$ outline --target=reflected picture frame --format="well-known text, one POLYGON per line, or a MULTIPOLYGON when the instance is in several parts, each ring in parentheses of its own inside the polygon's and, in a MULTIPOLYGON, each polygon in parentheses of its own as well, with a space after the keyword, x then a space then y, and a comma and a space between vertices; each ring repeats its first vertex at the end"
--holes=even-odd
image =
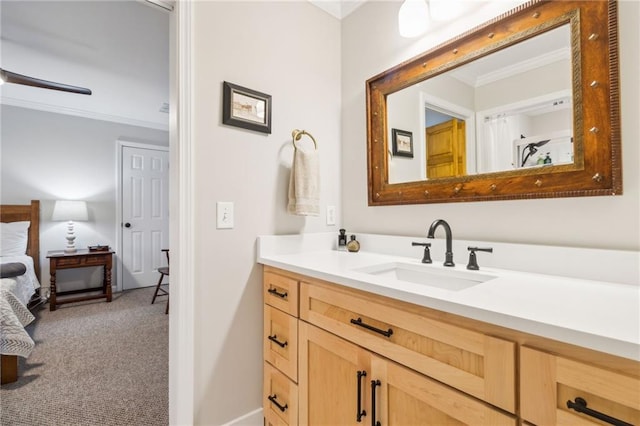
POLYGON ((223 124, 259 132, 270 134, 271 130, 272 106, 272 99, 271 95, 240 86, 223 80, 223 124))
POLYGON ((412 132, 407 131, 398 129, 392 129, 392 152, 393 156, 398 156, 412 158, 414 157, 413 148, 413 139, 412 132))

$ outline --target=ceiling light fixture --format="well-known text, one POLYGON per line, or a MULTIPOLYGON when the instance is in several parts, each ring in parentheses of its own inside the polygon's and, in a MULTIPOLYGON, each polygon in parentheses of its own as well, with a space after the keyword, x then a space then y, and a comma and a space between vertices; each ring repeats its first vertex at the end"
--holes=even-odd
POLYGON ((407 38, 416 37, 424 33, 427 29, 429 14, 428 8, 426 0, 405 0, 399 10, 398 16, 399 32, 401 36, 407 38))
POLYGON ((461 10, 461 5, 459 1, 455 0, 429 0, 429 10, 431 19, 435 21, 447 21, 452 19, 456 17, 460 14, 461 10))

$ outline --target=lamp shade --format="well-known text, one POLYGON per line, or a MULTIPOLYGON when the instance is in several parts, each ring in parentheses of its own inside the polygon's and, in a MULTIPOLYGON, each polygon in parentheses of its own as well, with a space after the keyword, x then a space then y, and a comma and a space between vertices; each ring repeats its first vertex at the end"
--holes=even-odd
POLYGON ((52 216, 52 221, 88 221, 88 213, 86 201, 67 201, 57 200, 55 204, 52 216))

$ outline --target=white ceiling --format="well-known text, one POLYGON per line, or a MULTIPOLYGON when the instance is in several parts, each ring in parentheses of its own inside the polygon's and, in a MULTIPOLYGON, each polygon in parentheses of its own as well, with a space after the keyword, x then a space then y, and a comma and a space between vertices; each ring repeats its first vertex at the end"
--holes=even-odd
POLYGON ((503 49, 454 69, 449 73, 454 77, 474 87, 480 86, 560 60, 571 60, 571 49, 570 30, 569 25, 564 25, 520 42, 513 46, 503 49))
MULTIPOLYGON (((163 103, 169 102, 169 12, 142 0, 58 1, 54 0, 28 1, 2 1, 0 5, 0 67, 9 71, 51 81, 89 88, 94 92, 90 97, 12 84, 0 85, 0 103, 162 129, 168 129, 168 114, 159 111, 163 103)), ((313 4, 341 20, 367 0, 308 0, 313 4)))
POLYGON ((1 1, 0 6, 0 67, 10 71, 43 79, 90 88, 94 95, 84 96, 10 84, 2 85, 0 89, 2 103, 55 111, 55 105, 63 112, 151 127, 168 129, 168 114, 159 112, 162 103, 168 102, 169 90, 169 14, 164 10, 141 1, 1 1))

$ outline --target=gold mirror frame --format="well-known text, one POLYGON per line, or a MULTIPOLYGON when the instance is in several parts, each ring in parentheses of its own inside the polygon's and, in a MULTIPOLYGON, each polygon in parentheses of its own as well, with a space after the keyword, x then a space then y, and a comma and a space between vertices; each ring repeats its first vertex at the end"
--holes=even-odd
POLYGON ((367 80, 368 186, 369 205, 390 205, 587 196, 617 195, 622 193, 621 145, 620 136, 617 25, 617 4, 615 0, 559 1, 532 0, 439 46, 367 80), (565 24, 571 25, 573 88, 574 164, 446 178, 432 180, 389 184, 388 153, 389 148, 386 101, 386 96, 414 84, 534 36, 540 33, 565 24))

